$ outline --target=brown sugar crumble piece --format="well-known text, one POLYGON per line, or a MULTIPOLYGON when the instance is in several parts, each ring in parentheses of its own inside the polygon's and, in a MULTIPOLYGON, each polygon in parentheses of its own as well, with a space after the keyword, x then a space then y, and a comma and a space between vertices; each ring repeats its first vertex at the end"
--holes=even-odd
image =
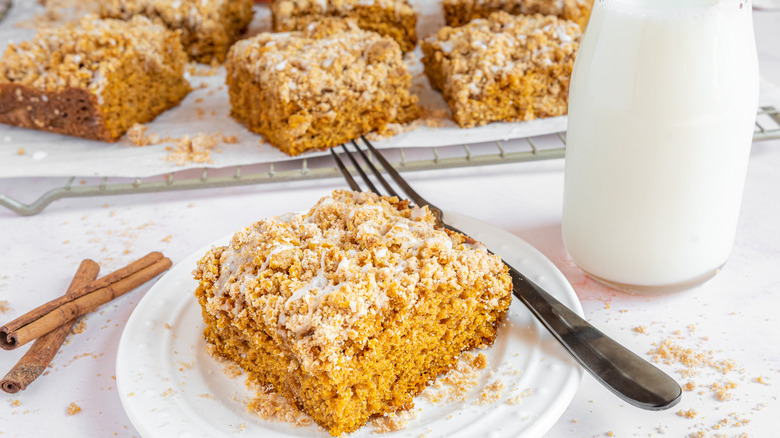
POLYGON ((81 412, 82 408, 75 403, 76 402, 71 402, 68 406, 66 411, 67 415, 72 416, 77 414, 81 412))
POLYGON ((683 417, 687 418, 692 419, 696 417, 697 413, 693 408, 690 409, 686 411, 682 410, 682 409, 677 412, 677 415, 683 417))
POLYGON ((4 314, 11 310, 11 308, 7 300, 0 300, 0 314, 4 314))
POLYGON ((204 336, 219 354, 237 362, 258 385, 270 387, 312 417, 314 421, 334 435, 355 431, 371 418, 412 407, 413 398, 436 378, 461 364, 472 369, 466 360, 459 360, 461 352, 492 343, 511 301, 511 279, 499 257, 489 254, 482 245, 462 235, 437 228, 428 208, 409 208, 408 202, 364 192, 336 191, 321 200, 307 212, 264 219, 235 234, 227 246, 211 249, 199 262, 194 274, 200 285, 196 292, 206 327, 204 336))
POLYGON ((326 19, 308 26, 304 31, 279 34, 263 33, 236 43, 229 52, 226 68, 232 116, 247 126, 249 130, 261 134, 273 145, 289 155, 297 155, 307 150, 332 147, 375 130, 382 132, 389 123, 406 123, 418 116, 417 97, 410 93, 411 78, 396 41, 361 29, 351 20, 326 19))
POLYGON ((191 89, 183 74, 186 57, 176 34, 140 16, 128 22, 118 20, 101 20, 92 15, 61 27, 41 29, 33 40, 9 44, 0 62, 0 123, 8 124, 97 140, 116 141, 135 123, 147 123, 164 111, 178 104, 191 89))
POLYGON ((257 415, 264 420, 281 421, 289 423, 298 426, 306 426, 311 424, 312 420, 309 416, 302 412, 293 404, 288 401, 288 399, 276 392, 272 388, 264 387, 260 387, 256 392, 255 397, 247 404, 247 410, 257 415))
POLYGON ((495 380, 486 386, 480 394, 479 397, 473 404, 480 405, 494 404, 500 399, 503 394, 504 390, 504 385, 503 381, 499 380, 495 380))
POLYGON ((253 17, 252 0, 182 0, 170 1, 148 0, 105 0, 100 2, 100 14, 104 17, 128 20, 136 16, 145 16, 173 30, 178 30, 184 48, 191 59, 204 63, 209 63, 213 61, 223 62, 230 46, 243 34, 253 17))
POLYGON ((79 334, 84 332, 85 331, 87 327, 86 322, 82 319, 80 319, 73 327, 70 332, 74 334, 79 334))
POLYGON ((647 334, 648 332, 648 327, 643 325, 639 325, 641 326, 637 326, 632 329, 633 331, 638 333, 647 334))
POLYGON ((440 91, 450 108, 453 120, 461 127, 475 127, 495 121, 523 121, 566 114, 571 71, 582 34, 577 23, 552 16, 512 16, 504 12, 497 12, 484 19, 478 19, 461 28, 445 27, 422 41, 424 70, 433 88, 440 91))
POLYGON ((535 14, 550 15, 574 21, 584 29, 588 21, 594 0, 562 0, 558 1, 540 0, 443 0, 443 6, 446 24, 450 26, 462 26, 477 18, 487 18, 491 13, 501 11, 514 15, 531 15, 535 14))
POLYGON ((373 433, 378 434, 388 433, 403 430, 412 419, 416 418, 416 412, 412 409, 408 409, 391 413, 376 417, 371 420, 371 424, 374 428, 373 433))
POLYGON ((333 1, 311 0, 271 0, 271 9, 274 32, 281 32, 305 29, 311 23, 326 17, 336 17, 354 19, 361 29, 372 31, 393 39, 398 43, 402 51, 407 52, 415 48, 417 39, 416 32, 416 24, 417 20, 415 11, 408 0, 341 0, 333 1))

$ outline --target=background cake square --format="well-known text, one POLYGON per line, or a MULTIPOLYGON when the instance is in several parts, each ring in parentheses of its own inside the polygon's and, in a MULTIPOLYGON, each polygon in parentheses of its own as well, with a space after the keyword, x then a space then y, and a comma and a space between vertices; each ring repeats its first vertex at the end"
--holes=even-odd
POLYGON ((352 21, 333 18, 310 24, 304 31, 277 34, 265 33, 238 42, 231 48, 226 65, 232 116, 242 122, 252 131, 261 134, 273 145, 290 155, 297 155, 306 150, 333 147, 375 130, 382 130, 388 123, 412 121, 418 116, 417 97, 410 93, 411 78, 397 43, 391 39, 369 31, 362 30, 352 21))
POLYGON ((0 122, 25 127, 98 140, 115 141, 135 123, 143 123, 153 120, 158 114, 179 103, 191 89, 183 74, 187 58, 177 34, 143 17, 137 17, 129 21, 107 19, 101 20, 94 16, 87 16, 78 22, 55 28, 43 28, 32 40, 9 45, 0 61, 0 122))
POLYGON ((584 30, 588 21, 594 0, 443 0, 443 6, 446 24, 450 26, 461 26, 477 18, 486 18, 493 12, 503 11, 515 15, 531 15, 535 14, 554 15, 560 18, 574 21, 584 30))
POLYGON ((203 63, 209 63, 213 61, 223 62, 230 47, 246 29, 253 17, 252 0, 177 0, 173 1, 155 0, 100 0, 100 12, 103 17, 125 19, 138 15, 145 16, 173 30, 180 30, 182 43, 191 60, 203 63))
POLYGON ((394 39, 404 52, 413 50, 416 45, 416 13, 407 0, 271 0, 271 8, 274 31, 278 32, 304 29, 309 24, 314 21, 318 21, 325 17, 338 17, 354 19, 362 29, 374 31, 382 35, 394 39))
POLYGON ((434 89, 441 91, 450 108, 454 121, 462 127, 474 127, 494 121, 523 121, 566 114, 571 73, 582 32, 576 23, 553 16, 533 15, 512 16, 504 12, 497 12, 484 19, 476 19, 463 27, 445 27, 422 41, 424 71, 434 89))

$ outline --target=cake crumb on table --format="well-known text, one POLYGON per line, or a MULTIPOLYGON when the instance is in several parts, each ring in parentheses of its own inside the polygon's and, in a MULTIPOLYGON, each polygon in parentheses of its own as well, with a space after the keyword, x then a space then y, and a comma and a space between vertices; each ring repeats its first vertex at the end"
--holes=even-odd
POLYGON ((697 412, 692 408, 686 411, 682 410, 682 409, 677 412, 677 415, 683 417, 691 419, 695 418, 697 416, 697 412))
POLYGON ((504 389, 504 385, 503 381, 499 379, 492 382, 486 386, 480 394, 478 399, 473 402, 473 404, 478 405, 482 405, 493 404, 497 402, 501 397, 503 393, 504 389))
POLYGON ((87 326, 87 325, 83 318, 82 318, 74 325, 71 331, 71 333, 75 334, 79 334, 84 332, 86 330, 87 326))
POLYGON ((0 300, 0 314, 4 314, 10 311, 11 309, 7 300, 0 300))
POLYGON ((81 412, 82 410, 83 409, 74 402, 72 402, 68 405, 67 410, 67 415, 72 416, 77 414, 81 412))

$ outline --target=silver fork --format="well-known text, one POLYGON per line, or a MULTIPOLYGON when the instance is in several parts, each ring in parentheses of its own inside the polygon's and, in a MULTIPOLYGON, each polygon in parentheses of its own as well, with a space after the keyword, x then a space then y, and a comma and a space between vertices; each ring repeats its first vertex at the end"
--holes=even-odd
MULTIPOLYGON (((607 336, 573 312, 547 292, 504 261, 508 268, 513 282, 513 293, 536 317, 576 360, 602 384, 628 403, 647 410, 664 410, 676 405, 681 399, 681 388, 671 377, 607 336)), ((400 175, 393 167, 365 137, 360 137, 370 152, 395 182, 417 206, 427 206, 435 218, 437 226, 461 233, 463 232, 444 222, 442 210, 422 198, 400 175)), ((369 170, 389 195, 401 198, 354 139, 351 144, 369 170)), ((382 194, 368 177, 351 151, 342 143, 341 148, 370 191, 382 194)), ((331 153, 351 189, 357 191, 361 189, 335 150, 331 148, 331 153)))

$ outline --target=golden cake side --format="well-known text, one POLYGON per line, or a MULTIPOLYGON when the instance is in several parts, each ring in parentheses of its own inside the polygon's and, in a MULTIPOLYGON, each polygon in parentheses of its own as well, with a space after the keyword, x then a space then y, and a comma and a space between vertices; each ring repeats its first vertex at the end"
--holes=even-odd
POLYGON ((492 343, 511 300, 511 280, 500 258, 487 253, 483 246, 463 236, 436 229, 428 209, 409 209, 405 202, 365 193, 338 191, 322 200, 307 213, 266 219, 235 235, 229 246, 211 250, 199 263, 195 275, 200 283, 196 293, 207 325, 205 336, 221 354, 240 363, 259 383, 273 386, 334 435, 353 431, 375 416, 412 406, 414 397, 440 374, 453 367, 462 351, 492 343))

